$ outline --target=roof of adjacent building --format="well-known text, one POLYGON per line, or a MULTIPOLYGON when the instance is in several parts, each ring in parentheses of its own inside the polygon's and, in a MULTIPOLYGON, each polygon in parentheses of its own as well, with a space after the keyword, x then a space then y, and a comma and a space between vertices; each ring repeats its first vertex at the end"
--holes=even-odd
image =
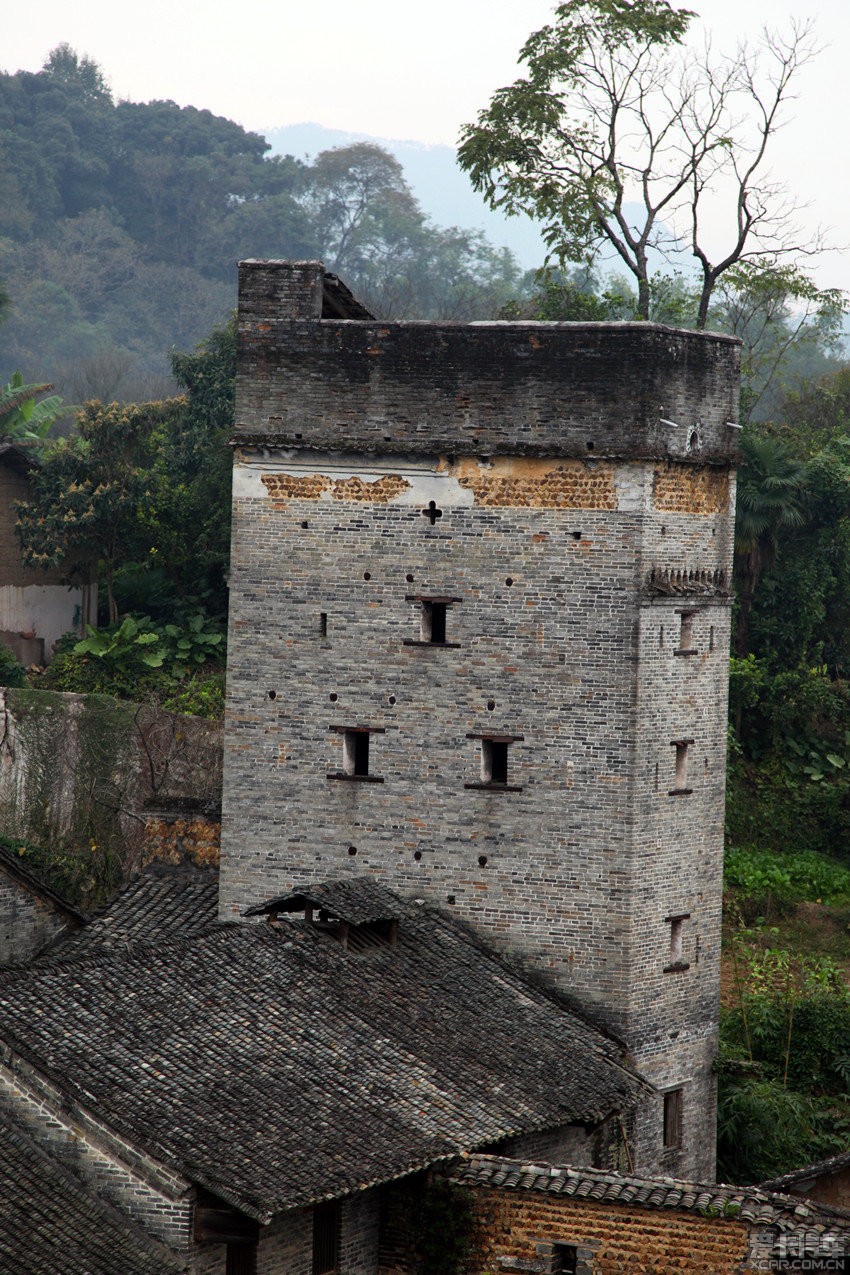
POLYGON ((174 928, 128 944, 98 946, 28 968, 0 973, 0 1035, 16 1053, 58 1086, 66 1097, 156 1157, 262 1222, 279 1211, 358 1190, 521 1132, 576 1123, 593 1124, 632 1105, 648 1086, 621 1061, 621 1046, 521 977, 448 916, 396 898, 398 943, 355 956, 328 932, 299 919, 270 924, 218 923, 195 935, 174 928))
POLYGON ((205 931, 216 923, 218 910, 218 869, 202 868, 186 863, 177 866, 155 862, 133 879, 81 929, 61 943, 61 954, 58 947, 51 950, 46 960, 66 960, 89 953, 96 947, 104 950, 177 937, 189 938, 205 931))
POLYGON ((86 920, 85 915, 56 890, 44 881, 41 877, 26 866, 21 855, 17 855, 7 848, 0 845, 0 869, 10 876, 30 893, 38 897, 77 924, 82 925, 86 920))
POLYGON ((451 1170, 452 1178, 465 1185, 508 1190, 531 1191, 607 1204, 693 1212, 702 1216, 737 1220, 761 1227, 775 1227, 780 1233, 803 1232, 813 1247, 841 1251, 836 1246, 850 1244, 850 1212, 756 1187, 721 1184, 700 1184, 670 1178, 628 1176, 593 1168, 555 1167, 490 1156, 473 1156, 457 1163, 451 1170))
POLYGON ((38 1145, 8 1106, 1 1104, 0 1113, 0 1268, 7 1275, 90 1275, 158 1275, 185 1270, 185 1263, 166 1247, 151 1239, 136 1225, 95 1194, 74 1173, 38 1145))
POLYGON ((796 1170, 769 1180, 760 1184, 761 1189, 779 1191, 793 1190, 794 1187, 832 1174, 850 1169, 850 1150, 817 1162, 804 1166, 796 1170))

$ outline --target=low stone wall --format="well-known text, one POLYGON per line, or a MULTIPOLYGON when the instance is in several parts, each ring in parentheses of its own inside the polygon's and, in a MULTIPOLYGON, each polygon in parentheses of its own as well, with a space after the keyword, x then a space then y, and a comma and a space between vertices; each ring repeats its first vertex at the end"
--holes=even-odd
POLYGON ((48 849, 102 851, 119 856, 124 872, 135 870, 146 859, 159 856, 166 840, 176 846, 176 838, 165 824, 187 799, 193 810, 182 836, 204 851, 197 862, 214 863, 215 821, 201 812, 219 807, 221 782, 221 725, 202 718, 163 712, 155 707, 118 701, 108 696, 75 694, 25 689, 0 688, 0 834, 48 849), (148 837, 154 848, 146 851, 146 825, 157 812, 163 826, 148 837))

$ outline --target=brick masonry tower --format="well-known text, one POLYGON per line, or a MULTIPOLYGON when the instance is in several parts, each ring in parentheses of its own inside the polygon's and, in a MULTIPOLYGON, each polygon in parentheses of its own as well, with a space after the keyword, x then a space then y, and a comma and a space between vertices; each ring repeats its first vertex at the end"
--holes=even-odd
POLYGON ((711 1070, 717 1041, 727 685, 739 348, 731 338, 646 324, 384 323, 370 319, 320 263, 249 262, 240 266, 239 345, 221 907, 225 918, 302 883, 368 873, 401 892, 453 910, 492 943, 533 967, 624 1039, 636 1066, 660 1091, 636 1120, 634 1168, 708 1180, 714 1172, 715 1088, 711 1070))

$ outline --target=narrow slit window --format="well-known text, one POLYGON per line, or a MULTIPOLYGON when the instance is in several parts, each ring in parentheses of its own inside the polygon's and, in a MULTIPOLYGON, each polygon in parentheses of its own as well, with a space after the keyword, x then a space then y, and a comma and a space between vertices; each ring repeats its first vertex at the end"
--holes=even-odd
POLYGON ((328 620, 327 613, 323 612, 320 612, 319 632, 321 637, 326 637, 328 630, 328 620))
POLYGON ((313 1212, 313 1250, 312 1275, 331 1275, 339 1270, 341 1241, 341 1209, 338 1201, 314 1206, 313 1212))
POLYGON ((699 654, 695 647, 694 622, 698 612, 693 610, 679 612, 680 627, 678 647, 674 654, 682 656, 699 654))
POLYGON ((673 740, 670 745, 675 748, 675 760, 674 787, 669 791, 669 795, 686 795, 691 793, 692 789, 688 787, 688 769, 689 751, 694 742, 694 739, 673 740))
POLYGON ((664 1093, 663 1120, 663 1147, 668 1148, 679 1148, 682 1143, 683 1121, 683 1091, 681 1087, 664 1093))
POLYGON ((669 938, 669 951, 668 964, 664 966, 664 973, 683 971, 687 970, 689 966, 684 957, 685 922, 690 919, 690 913, 668 916, 665 920, 670 927, 669 938))

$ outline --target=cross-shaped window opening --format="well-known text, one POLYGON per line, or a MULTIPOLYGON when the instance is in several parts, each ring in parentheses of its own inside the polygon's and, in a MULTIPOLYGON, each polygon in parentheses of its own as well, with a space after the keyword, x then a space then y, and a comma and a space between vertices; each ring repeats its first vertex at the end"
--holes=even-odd
POLYGON ((421 511, 423 515, 428 518, 431 526, 433 527, 438 519, 442 518, 443 512, 436 505, 436 501, 430 500, 426 508, 421 511))

